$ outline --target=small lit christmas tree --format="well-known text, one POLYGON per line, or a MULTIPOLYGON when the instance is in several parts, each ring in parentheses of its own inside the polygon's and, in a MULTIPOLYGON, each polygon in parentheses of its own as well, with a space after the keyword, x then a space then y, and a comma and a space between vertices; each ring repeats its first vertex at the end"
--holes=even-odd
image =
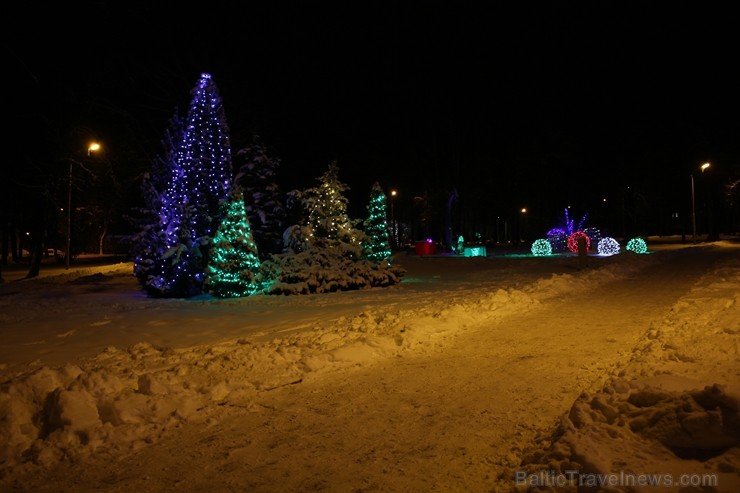
POLYGON ((371 190, 370 199, 369 203, 367 207, 368 213, 368 217, 364 222, 364 230, 367 237, 363 245, 363 256, 371 261, 376 262, 389 261, 391 254, 387 221, 387 203, 386 196, 379 184, 375 182, 371 190))
POLYGON ((348 200, 343 194, 350 188, 338 179, 338 163, 332 162, 325 173, 318 178, 319 185, 315 187, 296 193, 297 200, 301 203, 304 215, 303 223, 290 227, 285 241, 289 251, 297 252, 304 251, 309 248, 326 248, 340 246, 350 246, 359 251, 365 234, 354 226, 360 221, 350 219, 347 210, 348 200))
POLYGON ((204 288, 218 298, 224 298, 248 296, 258 291, 260 287, 259 279, 260 261, 245 207, 243 193, 237 185, 230 195, 224 218, 220 224, 213 240, 210 252, 210 258, 204 288))

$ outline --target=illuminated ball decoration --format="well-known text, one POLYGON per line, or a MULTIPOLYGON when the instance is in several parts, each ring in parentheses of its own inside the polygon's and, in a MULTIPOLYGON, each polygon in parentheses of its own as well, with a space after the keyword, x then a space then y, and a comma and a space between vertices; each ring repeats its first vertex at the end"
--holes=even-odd
POLYGON ((568 249, 573 253, 578 253, 578 238, 582 236, 586 241, 586 249, 589 250, 591 249, 591 242, 589 237, 584 232, 578 231, 573 233, 568 237, 567 244, 568 249))
POLYGON ((617 240, 611 237, 605 237, 598 241, 597 246, 598 254, 604 256, 609 256, 614 255, 619 253, 620 249, 620 245, 617 240))
POLYGON ((533 242, 531 247, 531 251, 534 256, 547 256, 552 254, 552 246, 550 242, 546 239, 538 239, 533 242))
POLYGON ((647 253, 647 246, 645 241, 641 238, 633 238, 627 243, 626 250, 631 251, 638 254, 643 254, 647 253))
POLYGON ((568 236, 565 230, 556 228, 552 229, 546 233, 546 237, 550 244, 553 252, 565 252, 567 248, 567 240, 568 236))

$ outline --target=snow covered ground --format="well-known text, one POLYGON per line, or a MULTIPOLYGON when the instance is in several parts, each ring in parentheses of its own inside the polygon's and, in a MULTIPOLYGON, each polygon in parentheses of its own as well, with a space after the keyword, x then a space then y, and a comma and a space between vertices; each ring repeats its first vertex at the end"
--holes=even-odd
POLYGON ((96 266, 0 284, 0 490, 13 492, 310 491, 476 492, 523 491, 542 485, 556 491, 596 491, 595 482, 607 482, 606 491, 740 491, 740 243, 724 241, 696 246, 648 244, 652 254, 623 253, 612 257, 590 256, 587 269, 579 269, 576 257, 538 258, 526 255, 455 258, 399 256, 396 261, 408 271, 404 282, 391 288, 302 296, 256 296, 244 299, 147 299, 134 280, 130 263, 96 266))

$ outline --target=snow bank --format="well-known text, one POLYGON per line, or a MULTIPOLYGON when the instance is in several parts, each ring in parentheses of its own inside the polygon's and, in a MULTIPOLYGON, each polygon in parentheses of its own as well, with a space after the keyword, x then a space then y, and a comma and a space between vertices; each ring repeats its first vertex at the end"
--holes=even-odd
POLYGON ((735 288, 740 277, 740 258, 707 275, 673 306, 671 313, 648 329, 643 338, 634 349, 630 363, 599 392, 592 395, 583 393, 562 417, 554 436, 544 438, 526 454, 519 472, 519 487, 551 491, 611 491, 683 491, 740 492, 740 348, 737 341, 740 330, 740 295, 735 288))
POLYGON ((692 391, 667 391, 637 382, 616 380, 594 395, 583 394, 563 417, 549 448, 528 453, 523 462, 530 486, 558 486, 550 491, 576 491, 576 487, 612 487, 608 491, 645 491, 658 485, 662 491, 712 491, 735 492, 740 490, 740 400, 726 392, 722 385, 714 385, 692 391))

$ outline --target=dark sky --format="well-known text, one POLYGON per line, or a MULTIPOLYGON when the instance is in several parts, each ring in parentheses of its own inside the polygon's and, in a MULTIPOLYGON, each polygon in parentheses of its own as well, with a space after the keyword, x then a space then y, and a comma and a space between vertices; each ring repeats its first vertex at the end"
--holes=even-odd
POLYGON ((701 162, 711 160, 717 168, 737 166, 739 109, 736 61, 739 43, 730 8, 719 2, 558 1, 554 2, 206 2, 189 6, 179 2, 163 9, 158 2, 91 1, 57 5, 44 13, 51 26, 36 25, 36 15, 19 16, 16 34, 3 33, 3 56, 13 82, 12 111, 21 111, 29 122, 20 138, 52 134, 47 145, 62 153, 90 131, 117 153, 119 165, 142 169, 159 149, 159 142, 176 107, 186 109, 200 72, 210 72, 220 91, 236 150, 255 132, 281 161, 283 188, 307 188, 335 159, 357 202, 367 196, 374 181, 399 190, 399 198, 429 194, 443 197, 455 187, 462 201, 500 213, 524 205, 550 216, 575 201, 585 211, 603 197, 617 197, 629 186, 664 195, 663 200, 685 206, 690 171, 701 162))

